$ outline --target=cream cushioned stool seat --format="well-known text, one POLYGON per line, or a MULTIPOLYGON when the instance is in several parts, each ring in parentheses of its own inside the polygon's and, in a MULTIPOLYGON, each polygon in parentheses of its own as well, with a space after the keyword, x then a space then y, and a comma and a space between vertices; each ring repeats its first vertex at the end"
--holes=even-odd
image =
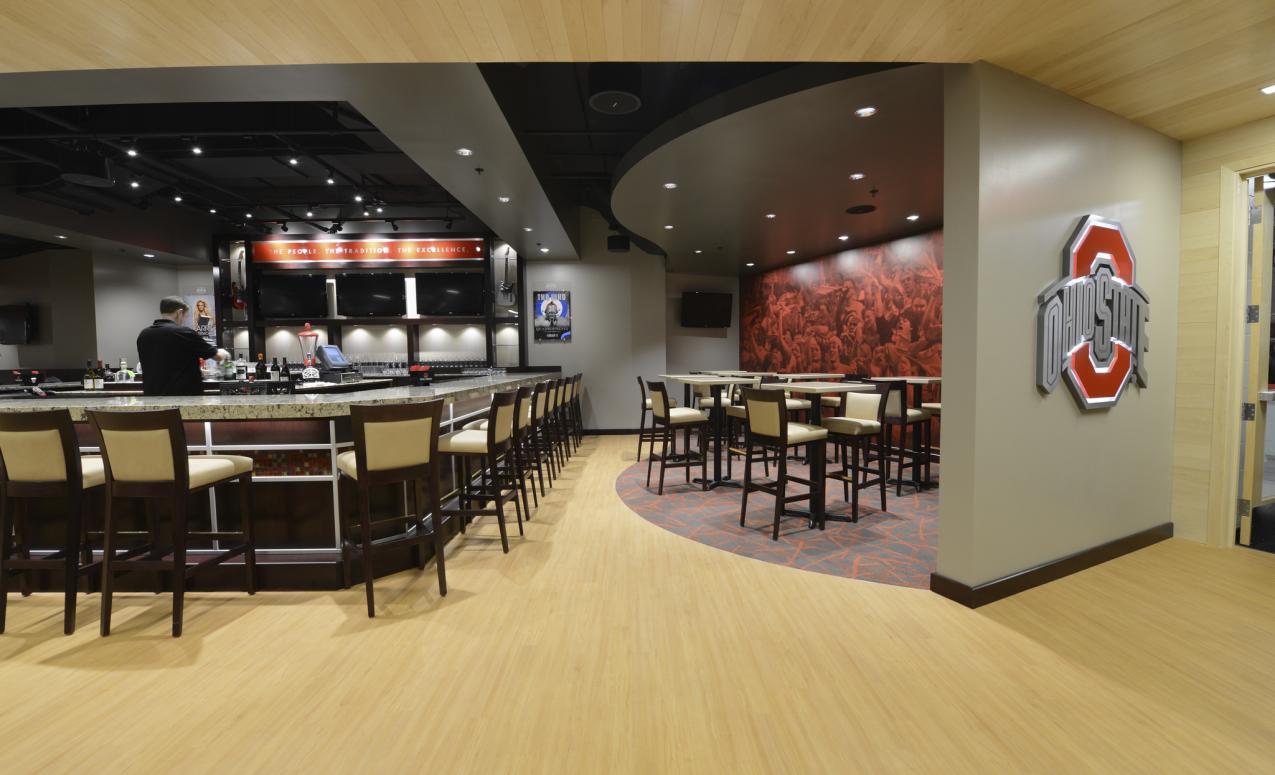
POLYGON ((827 438, 828 430, 822 427, 803 423, 788 422, 787 427, 787 438, 790 445, 805 444, 827 438))
POLYGON ((802 411, 809 410, 812 406, 811 400, 786 398, 785 403, 786 411, 802 411))
POLYGON ((240 474, 249 472, 254 469, 254 462, 252 458, 247 456, 233 455, 210 454, 198 456, 194 459, 222 460, 230 462, 234 467, 235 474, 240 474))
MULTIPOLYGON (((645 406, 648 410, 652 407, 651 398, 645 398, 645 406)), ((677 406, 677 401, 670 397, 669 402, 670 406, 677 406)))
POLYGON ((355 451, 351 450, 345 452, 339 453, 337 457, 337 467, 340 472, 352 478, 357 480, 357 464, 355 451))
MULTIPOLYGON (((928 419, 930 415, 925 409, 907 408, 905 418, 902 418, 902 422, 911 423, 919 422, 928 419)), ((896 414, 887 414, 885 419, 898 423, 901 418, 896 414)))
POLYGON ((730 405, 725 408, 727 416, 736 419, 746 419, 746 407, 742 405, 730 405))
POLYGON ((880 434, 883 425, 874 420, 845 417, 828 417, 823 419, 823 426, 831 432, 853 436, 880 434))
MULTIPOLYGON (((489 420, 485 418, 478 420, 472 421, 463 426, 463 430, 477 430, 486 431, 487 429, 489 420)), ((529 404, 518 426, 521 429, 529 427, 531 423, 531 407, 529 404)))
POLYGON ((105 484, 105 473, 103 459, 99 456, 83 456, 81 459, 83 488, 87 489, 105 484))
POLYGON ((820 398, 820 402, 822 406, 827 407, 840 408, 841 400, 838 396, 830 395, 825 395, 820 398))
POLYGON ((445 453, 476 454, 487 454, 487 434, 486 430, 465 429, 465 430, 450 432, 439 437, 439 451, 445 453))
MULTIPOLYGON (((196 456, 190 458, 188 462, 190 490, 197 489, 219 481, 231 478, 237 475, 235 463, 229 460, 213 459, 209 456, 196 456)), ((250 464, 245 471, 251 471, 250 464)))
MULTIPOLYGON (((712 407, 716 406, 716 399, 711 396, 700 397, 697 404, 702 407, 712 407)), ((729 399, 724 396, 723 399, 723 406, 729 406, 731 403, 729 399)))
POLYGON ((926 402, 921 404, 921 408, 933 415, 941 415, 941 402, 926 402))
POLYGON ((688 408, 671 407, 668 412, 668 422, 674 425, 708 421, 708 415, 701 410, 688 408))

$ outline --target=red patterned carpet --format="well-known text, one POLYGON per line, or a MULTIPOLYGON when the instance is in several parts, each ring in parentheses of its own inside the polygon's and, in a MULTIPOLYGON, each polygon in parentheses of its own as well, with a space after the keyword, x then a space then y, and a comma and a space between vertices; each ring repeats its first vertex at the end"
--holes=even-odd
MULTIPOLYGON (((938 533, 938 488, 914 494, 908 486, 898 498, 893 487, 888 488, 886 513, 880 510, 876 490, 860 492, 860 518, 858 523, 828 521, 826 531, 808 528, 805 518, 784 517, 778 542, 770 540, 773 517, 773 498, 763 493, 750 494, 746 527, 739 527, 740 488, 719 488, 703 493, 698 485, 685 485, 682 469, 669 469, 663 497, 654 494, 658 468, 653 473, 651 489, 645 488, 646 457, 623 472, 617 480, 617 492, 626 505, 647 520, 677 534, 723 550, 769 562, 827 574, 908 587, 927 588, 936 565, 938 533)), ((843 500, 840 483, 829 482, 827 506, 828 514, 849 514, 849 504, 843 500)), ((790 462, 790 473, 806 478, 806 467, 790 462)), ((763 478, 760 464, 755 466, 754 477, 763 478)), ((800 493, 796 485, 791 485, 790 494, 800 493)), ((939 469, 935 465, 932 477, 937 481, 939 469)), ((736 460, 735 473, 738 478, 741 468, 736 460)))

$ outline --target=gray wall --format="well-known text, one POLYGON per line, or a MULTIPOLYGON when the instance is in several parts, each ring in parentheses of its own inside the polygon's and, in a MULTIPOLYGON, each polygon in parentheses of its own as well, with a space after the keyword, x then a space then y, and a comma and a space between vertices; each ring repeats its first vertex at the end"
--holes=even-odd
POLYGON ((939 574, 975 585, 1169 521, 1175 373, 1180 175, 1180 145, 1175 141, 991 65, 950 66, 947 73, 945 159, 944 418, 939 574), (1064 386, 1045 397, 1034 386, 1036 294, 1062 274, 1061 251, 1079 217, 1090 212, 1121 221, 1138 260, 1137 280, 1150 298, 1148 388, 1128 387, 1118 405, 1107 411, 1083 413, 1064 386))
POLYGON ((0 345, 0 369, 38 369, 82 367, 86 360, 96 357, 94 289, 92 282, 92 256, 85 250, 51 250, 0 261, 0 304, 29 303, 37 307, 37 335, 30 345, 0 345))
POLYGON ((628 253, 608 253, 605 248, 607 225, 593 210, 581 210, 580 261, 552 262, 529 261, 526 269, 525 309, 531 310, 531 293, 541 290, 569 290, 574 308, 571 343, 529 341, 528 352, 530 365, 561 366, 565 374, 581 372, 584 376, 582 399, 585 426, 592 429, 636 428, 638 420, 638 390, 635 377, 655 378, 666 370, 665 315, 665 275, 662 258, 634 250, 628 253))
POLYGON ((739 364, 740 300, 739 278, 703 275, 668 273, 665 280, 667 294, 665 323, 666 339, 666 360, 668 373, 686 373, 692 370, 737 369, 739 364), (731 325, 727 328, 685 328, 680 325, 681 298, 683 291, 708 291, 732 294, 732 310, 731 325))

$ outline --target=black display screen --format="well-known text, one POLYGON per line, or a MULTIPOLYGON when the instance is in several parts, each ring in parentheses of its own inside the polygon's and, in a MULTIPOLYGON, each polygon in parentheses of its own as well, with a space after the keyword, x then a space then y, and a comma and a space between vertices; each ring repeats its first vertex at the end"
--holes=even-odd
POLYGON ((422 316, 484 316, 484 274, 476 273, 424 273, 416 275, 416 289, 417 311, 422 316))
POLYGON ((684 327, 707 328, 730 327, 732 320, 732 294, 707 292, 683 292, 682 299, 681 324, 684 327))
POLYGON ((259 277, 257 292, 257 313, 260 318, 273 319, 324 318, 328 316, 326 285, 326 276, 319 274, 266 274, 259 277))
POLYGON ((33 334, 34 324, 34 307, 24 304, 0 306, 0 344, 13 345, 19 345, 28 344, 33 334))
POLYGON ((336 275, 337 313, 348 317, 401 316, 406 314, 405 276, 400 273, 349 273, 336 275))

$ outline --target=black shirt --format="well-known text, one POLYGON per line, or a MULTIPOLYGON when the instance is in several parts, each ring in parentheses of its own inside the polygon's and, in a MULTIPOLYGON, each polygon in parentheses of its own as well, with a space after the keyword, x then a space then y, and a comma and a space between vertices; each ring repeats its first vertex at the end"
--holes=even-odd
POLYGON ((171 396, 200 395, 202 391, 202 379, 198 362, 200 358, 210 358, 216 355, 217 349, 206 342, 195 330, 162 318, 155 321, 138 335, 136 346, 144 372, 143 383, 145 396, 171 396))

